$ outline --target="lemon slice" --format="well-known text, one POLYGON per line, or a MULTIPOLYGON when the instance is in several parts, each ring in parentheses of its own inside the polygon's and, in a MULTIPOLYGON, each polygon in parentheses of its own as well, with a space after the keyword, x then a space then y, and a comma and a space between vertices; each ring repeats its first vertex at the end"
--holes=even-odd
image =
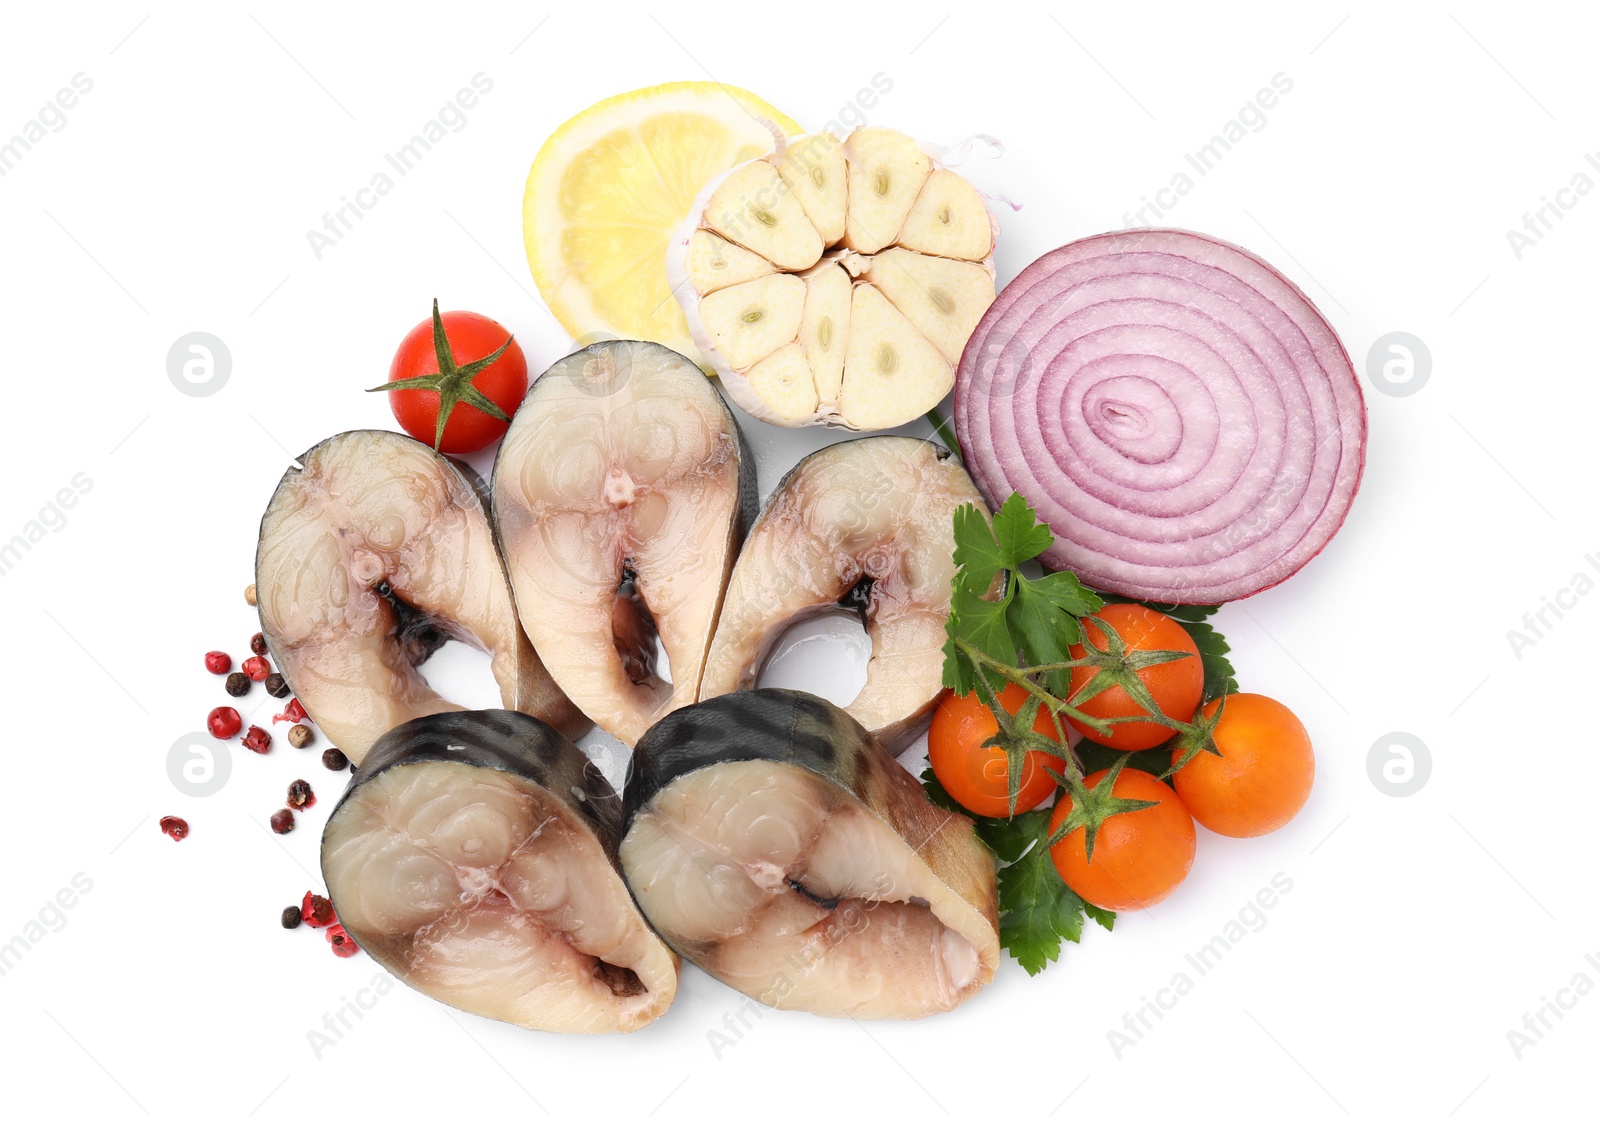
POLYGON ((603 338, 643 339, 661 343, 706 366, 705 360, 693 344, 684 312, 669 287, 665 263, 669 238, 688 215, 699 192, 709 181, 731 168, 771 152, 775 143, 769 121, 786 135, 801 132, 798 124, 747 90, 712 82, 677 82, 637 90, 601 101, 568 120, 544 143, 530 170, 524 197, 523 220, 526 251, 535 282, 553 313, 575 339, 587 342, 603 338))

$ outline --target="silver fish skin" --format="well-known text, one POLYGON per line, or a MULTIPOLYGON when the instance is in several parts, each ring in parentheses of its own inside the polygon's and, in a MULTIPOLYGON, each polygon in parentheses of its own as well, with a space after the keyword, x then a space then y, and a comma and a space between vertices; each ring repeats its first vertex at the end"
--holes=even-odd
POLYGON ((991 982, 999 962, 996 861, 967 818, 930 805, 920 786, 849 713, 813 695, 788 690, 739 691, 675 711, 651 729, 637 745, 624 792, 624 835, 619 854, 628 885, 651 924, 678 952, 724 982, 772 1007, 863 1019, 915 1018, 953 1009, 991 982))
POLYGON ((523 627, 564 693, 600 727, 628 746, 665 713, 694 701, 730 571, 756 506, 754 461, 734 417, 714 385, 694 363, 661 345, 635 341, 605 341, 558 360, 535 381, 503 439, 491 478, 495 514, 523 627), (656 670, 656 642, 666 655, 671 681, 656 670))
POLYGON ((431 689, 418 667, 445 642, 459 640, 487 653, 503 705, 532 714, 576 738, 590 723, 558 688, 521 628, 480 479, 468 467, 407 436, 378 429, 340 433, 313 446, 284 474, 263 515, 256 557, 257 610, 272 659, 318 727, 358 765, 377 738, 400 722, 427 714, 464 709, 431 689))
POLYGON ((627 892, 618 864, 621 800, 584 753, 549 726, 519 712, 488 710, 435 714, 401 724, 377 742, 330 816, 322 840, 322 870, 338 919, 354 940, 397 979, 442 1002, 482 1016, 544 1031, 582 1033, 632 1032, 663 1015, 676 995, 678 960, 651 930, 627 892))
POLYGON ((701 682, 701 699, 755 686, 768 653, 786 627, 826 609, 843 606, 859 614, 872 645, 865 684, 846 709, 892 753, 901 752, 922 732, 942 691, 943 650, 955 567, 953 517, 958 507, 971 504, 987 518, 988 506, 960 463, 938 444, 906 436, 871 436, 830 445, 802 459, 778 484, 745 540, 733 570, 701 682))

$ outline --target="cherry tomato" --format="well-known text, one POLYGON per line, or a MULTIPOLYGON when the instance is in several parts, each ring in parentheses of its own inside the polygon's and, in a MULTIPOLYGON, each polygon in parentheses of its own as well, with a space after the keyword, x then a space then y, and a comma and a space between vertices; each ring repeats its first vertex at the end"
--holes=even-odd
MULTIPOLYGON (((1098 829, 1092 862, 1086 859, 1085 828, 1074 830, 1051 847, 1052 862, 1068 887, 1093 905, 1113 911, 1145 909, 1167 897, 1189 873, 1195 855, 1196 835, 1193 819, 1178 794, 1153 775, 1134 769, 1123 769, 1111 790, 1115 797, 1159 802, 1153 807, 1109 816, 1098 829)), ((1052 834, 1073 808, 1073 798, 1064 795, 1051 817, 1050 828, 1052 834)), ((1107 774, 1103 769, 1084 778, 1085 787, 1092 790, 1107 774)))
MULTIPOLYGON (((1147 687, 1161 712, 1171 719, 1188 722, 1201 702, 1205 676, 1197 647, 1187 631, 1175 619, 1139 604, 1106 605, 1096 614, 1120 636, 1128 653, 1137 650, 1187 651, 1193 658, 1166 662, 1137 670, 1137 677, 1147 687)), ((1146 750, 1160 744, 1176 732, 1171 728, 1154 722, 1130 722, 1114 725, 1109 735, 1101 735, 1069 719, 1069 725, 1096 743, 1122 751, 1146 750)), ((1137 716, 1148 714, 1118 685, 1100 692, 1077 707, 1085 714, 1098 719, 1137 716)), ((1072 667, 1069 676, 1070 694, 1076 694, 1100 670, 1096 666, 1072 667)), ((1080 622, 1085 638, 1097 648, 1106 647, 1106 635, 1087 618, 1080 622)), ((1068 649, 1073 659, 1081 659, 1088 653, 1080 643, 1068 649)))
MULTIPOLYGON (((1205 705, 1204 716, 1211 719, 1222 709, 1213 735, 1221 757, 1201 749, 1170 780, 1198 822, 1214 832, 1231 837, 1255 837, 1281 828, 1301 810, 1310 794, 1314 776, 1314 756, 1310 738, 1301 721, 1286 707, 1266 695, 1238 693, 1205 705)), ((1174 750, 1174 765, 1184 751, 1174 750)))
POLYGON ((407 433, 426 443, 446 453, 462 454, 480 450, 503 436, 509 424, 471 404, 474 389, 510 417, 521 403, 529 386, 526 357, 507 329, 489 317, 466 311, 451 311, 440 314, 435 303, 434 316, 442 326, 451 353, 448 358, 438 356, 434 345, 434 320, 422 321, 403 338, 390 367, 389 383, 434 377, 433 387, 390 388, 389 384, 373 391, 387 391, 394 418, 407 433), (441 436, 437 429, 442 394, 458 397, 449 410, 441 436), (475 371, 471 366, 504 347, 504 352, 491 363, 475 371))
MULTIPOLYGON (((947 693, 936 710, 929 731, 929 758, 936 777, 956 802, 977 816, 1008 817, 1008 760, 1003 750, 983 744, 1000 730, 994 714, 975 693, 958 696, 947 693)), ((1015 812, 1026 812, 1046 800, 1057 786, 1045 767, 1064 772, 1063 759, 1033 749, 1025 757, 1015 812)), ((1011 683, 999 695, 1000 704, 1013 714, 1021 708, 1028 694, 1024 688, 1011 683)), ((1047 710, 1040 705, 1032 728, 1036 733, 1058 741, 1062 738, 1047 710)))

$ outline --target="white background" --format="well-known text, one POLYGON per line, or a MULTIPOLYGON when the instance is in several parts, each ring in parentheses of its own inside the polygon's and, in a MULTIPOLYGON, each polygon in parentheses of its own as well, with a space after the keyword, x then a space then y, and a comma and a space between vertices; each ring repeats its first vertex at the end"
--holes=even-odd
MULTIPOLYGON (((645 1117, 719 1125, 788 1119, 1058 1121, 1198 1116, 1212 1123, 1454 1122, 1488 1125, 1588 1109, 1600 992, 1585 997, 1518 1059, 1506 1036, 1600 951, 1593 868, 1593 651, 1600 598, 1584 597, 1518 658, 1505 633, 1592 565, 1595 268, 1600 192, 1584 198, 1519 260, 1505 237, 1600 149, 1591 20, 1574 8, 1250 6, 1218 16, 1162 6, 954 7, 847 5, 620 7, 292 6, 242 10, 30 5, 7 13, 0 81, 0 139, 19 128, 80 71, 94 88, 0 183, 0 280, 7 415, 1 542, 82 471, 93 487, 0 583, 7 624, 3 941, 80 874, 93 886, 0 981, 0 1071, 8 1114, 208 1125, 307 1117, 326 1124, 645 1117), (1229 842, 1203 832, 1194 874, 1171 900, 1098 931, 1035 980, 1008 961, 993 986, 953 1015, 871 1026, 768 1013, 718 1059, 706 1035, 740 999, 691 968, 667 1017, 636 1036, 580 1039, 529 1033, 452 1012, 403 988, 389 993, 319 1060, 306 1035, 378 972, 366 957, 339 962, 312 931, 280 931, 276 913, 315 881, 316 838, 336 783, 310 752, 236 753, 226 788, 194 800, 168 782, 167 749, 225 698, 199 659, 212 646, 243 656, 254 618, 243 602, 259 513, 287 458, 334 430, 389 423, 383 399, 364 394, 430 301, 492 313, 516 332, 536 372, 566 351, 567 338, 535 298, 519 240, 522 181, 541 140, 566 117, 602 97, 655 82, 712 77, 752 88, 807 126, 824 125, 881 71, 894 85, 867 117, 935 141, 988 131, 1008 146, 962 171, 1024 207, 1003 217, 1000 281, 1060 242, 1116 227, 1280 71, 1294 88, 1166 219, 1253 248, 1297 281, 1337 326, 1362 374, 1372 425, 1365 481, 1348 524, 1329 550, 1288 583, 1220 613, 1245 685, 1293 705, 1316 737, 1319 778, 1307 809, 1287 830, 1256 842, 1229 842), (433 153, 319 262, 304 236, 479 71, 494 88, 433 153), (1119 1060, 1106 1037, 1280 871, 1294 886, 1252 933, 1119 1060), (165 373, 168 346, 193 329, 217 334, 233 354, 229 384, 210 398, 180 395, 165 373), (1379 393, 1366 378, 1369 346, 1396 329, 1427 342, 1432 377, 1406 399, 1379 393), (1432 753, 1432 775, 1414 796, 1388 797, 1368 777, 1369 748, 1392 730, 1416 735, 1432 753), (304 773, 324 799, 288 838, 264 830, 288 780, 304 773), (194 834, 175 845, 155 828, 168 811, 188 817, 194 834)), ((766 490, 800 449, 838 436, 754 430, 766 490)), ((457 663, 452 687, 484 706, 483 669, 457 663)))

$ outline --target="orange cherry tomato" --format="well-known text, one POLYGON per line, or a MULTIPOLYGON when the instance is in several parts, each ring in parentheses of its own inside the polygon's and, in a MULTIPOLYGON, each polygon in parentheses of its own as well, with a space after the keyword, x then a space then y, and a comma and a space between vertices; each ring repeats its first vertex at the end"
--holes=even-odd
MULTIPOLYGON (((1115 797, 1159 802, 1154 807, 1113 815, 1104 821, 1098 830, 1092 862, 1086 858, 1086 830, 1080 827, 1058 841, 1050 850, 1055 867, 1068 887, 1093 905, 1112 911, 1141 910, 1162 901, 1183 881, 1192 867, 1196 844, 1195 824, 1182 799, 1154 775, 1133 769, 1123 769, 1111 790, 1115 797)), ((1074 802, 1068 794, 1060 800, 1049 823, 1052 834, 1072 810, 1074 802)), ((1084 778, 1085 787, 1092 790, 1107 774, 1103 769, 1084 778)))
MULTIPOLYGON (((1188 722, 1199 707, 1204 685, 1204 672, 1197 646, 1182 625, 1165 614, 1137 604, 1106 605, 1096 614, 1120 636, 1128 652, 1139 650, 1186 651, 1193 657, 1142 668, 1136 672, 1162 713, 1173 720, 1188 722)), ((1155 722, 1130 722, 1113 725, 1109 735, 1101 735, 1068 718, 1069 724, 1090 740, 1113 749, 1128 751, 1149 749, 1172 737, 1174 729, 1155 722)), ((1148 715, 1122 687, 1113 685, 1076 707, 1091 718, 1102 719, 1148 715)), ((1090 681, 1099 668, 1087 665, 1069 670, 1069 691, 1074 695, 1090 681)), ((1080 622, 1085 638, 1097 648, 1106 647, 1106 635, 1087 618, 1080 622)), ((1080 643, 1068 649, 1073 659, 1081 659, 1088 653, 1080 643)))
MULTIPOLYGON (((1260 694, 1238 693, 1205 705, 1204 714, 1209 720, 1222 710, 1213 735, 1221 757, 1201 749, 1170 780, 1198 823, 1219 834, 1234 837, 1256 837, 1280 828, 1299 812, 1309 798, 1314 776, 1314 753, 1308 732, 1294 713, 1274 699, 1260 694)), ((1175 750, 1174 765, 1184 751, 1175 750)))
MULTIPOLYGON (((1008 817, 1007 757, 1001 748, 983 745, 1000 730, 994 714, 975 693, 958 696, 947 693, 936 710, 929 731, 929 760, 938 781, 958 804, 979 816, 1008 817)), ((1029 811, 1049 797, 1058 785, 1045 770, 1065 771, 1063 759, 1035 750, 1029 751, 1024 762, 1015 812, 1029 811)), ((1024 688, 1011 683, 999 695, 1000 704, 1013 714, 1021 708, 1028 694, 1024 688)), ((1056 741, 1063 740, 1047 710, 1039 706, 1032 730, 1056 741)))

